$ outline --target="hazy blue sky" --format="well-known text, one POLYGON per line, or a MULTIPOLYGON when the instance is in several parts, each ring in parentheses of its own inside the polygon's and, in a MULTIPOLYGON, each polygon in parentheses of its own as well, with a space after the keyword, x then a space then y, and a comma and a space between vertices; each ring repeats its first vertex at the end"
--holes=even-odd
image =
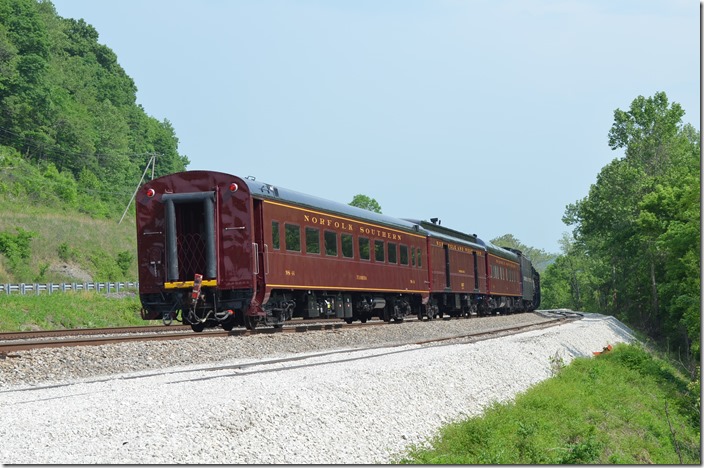
POLYGON ((530 246, 558 253, 561 234, 572 229, 561 222, 566 205, 586 196, 600 169, 623 152, 610 150, 607 137, 616 108, 627 110, 634 98, 662 91, 686 110, 685 121, 700 129, 700 3, 694 0, 318 0, 54 0, 59 16, 83 19, 99 31, 99 41, 111 48, 138 88, 137 99, 149 115, 172 122, 180 142, 179 151, 190 159, 189 169, 221 170, 344 203, 360 192, 376 199, 386 215, 426 219, 438 216, 444 225, 489 239, 509 232, 530 246))

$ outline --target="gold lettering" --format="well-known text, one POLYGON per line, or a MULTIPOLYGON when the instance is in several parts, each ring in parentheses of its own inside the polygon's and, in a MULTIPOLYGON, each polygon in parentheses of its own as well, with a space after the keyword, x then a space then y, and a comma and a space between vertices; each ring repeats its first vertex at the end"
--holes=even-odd
MULTIPOLYGON (((394 232, 356 224, 352 224, 339 220, 334 217, 320 216, 308 213, 304 213, 304 222, 335 228, 352 232, 356 229, 358 229, 358 233, 370 236, 374 236, 389 240, 402 241, 403 236, 394 232)), ((437 246, 442 246, 442 242, 437 241, 437 246)))

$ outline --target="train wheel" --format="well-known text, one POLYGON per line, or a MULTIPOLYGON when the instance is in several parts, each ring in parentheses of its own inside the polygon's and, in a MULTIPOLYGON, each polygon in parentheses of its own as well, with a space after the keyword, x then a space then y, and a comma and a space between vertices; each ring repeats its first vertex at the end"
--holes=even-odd
POLYGON ((390 313, 387 308, 384 308, 382 315, 383 319, 383 321, 388 323, 389 321, 390 323, 391 319, 390 313))
POLYGON ((353 323, 353 319, 351 318, 345 318, 344 320, 347 324, 351 324, 353 323))
POLYGON ((364 316, 360 318, 360 322, 362 323, 366 323, 367 322, 367 318, 368 317, 364 316))
POLYGON ((205 323, 201 322, 197 322, 199 323, 193 323, 192 322, 191 327, 194 332, 201 332, 203 331, 205 327, 205 323))
POLYGON ((244 319, 246 329, 250 330, 254 330, 256 328, 257 324, 257 317, 253 316, 246 315, 244 319))

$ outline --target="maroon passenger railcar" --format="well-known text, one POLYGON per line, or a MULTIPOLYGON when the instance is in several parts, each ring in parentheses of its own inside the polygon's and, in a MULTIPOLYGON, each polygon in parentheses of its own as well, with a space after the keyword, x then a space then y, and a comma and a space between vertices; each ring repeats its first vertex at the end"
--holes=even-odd
POLYGON ((418 314, 428 297, 428 271, 425 265, 427 243, 425 233, 417 224, 223 173, 210 171, 188 171, 162 177, 145 184, 137 197, 137 232, 140 290, 144 318, 171 321, 180 312, 184 323, 190 323, 194 330, 220 325, 227 330, 240 323, 252 329, 260 322, 279 327, 291 317, 336 316, 349 322, 377 316, 385 320, 399 320, 411 313, 418 314))
POLYGON ((488 242, 484 242, 474 234, 467 234, 442 226, 435 220, 431 222, 407 219, 428 231, 428 256, 430 284, 430 298, 422 314, 431 319, 437 316, 441 317, 446 314, 452 316, 484 315, 496 312, 505 313, 534 310, 540 302, 539 289, 535 284, 539 276, 528 259, 518 250, 498 247, 488 242))
POLYGON ((293 317, 336 317, 349 322, 377 317, 387 321, 398 321, 410 314, 431 319, 446 314, 453 316, 532 310, 540 303, 539 276, 528 259, 518 251, 496 247, 476 237, 423 221, 399 219, 224 173, 211 171, 187 171, 161 177, 145 184, 136 197, 139 288, 143 319, 162 319, 166 324, 179 317, 196 331, 218 325, 228 330, 239 324, 252 329, 261 323, 278 327, 293 317))

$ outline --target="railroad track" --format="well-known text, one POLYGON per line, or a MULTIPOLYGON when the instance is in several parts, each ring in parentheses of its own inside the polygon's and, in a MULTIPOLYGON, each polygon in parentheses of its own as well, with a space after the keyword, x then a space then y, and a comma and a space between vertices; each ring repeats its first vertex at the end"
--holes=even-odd
POLYGON ((375 321, 364 324, 348 324, 341 322, 322 324, 318 322, 310 324, 285 325, 283 328, 277 329, 271 327, 251 330, 239 329, 228 331, 214 329, 195 334, 189 326, 179 326, 175 331, 173 326, 142 327, 68 330, 59 330, 40 332, 17 332, 0 334, 0 359, 18 357, 9 353, 33 349, 99 345, 143 341, 157 341, 236 336, 247 336, 259 334, 294 333, 323 330, 348 329, 359 327, 387 325, 381 321, 375 321), (148 330, 150 327, 156 330, 148 330))
POLYGON ((247 375, 305 368, 383 357, 393 354, 404 353, 416 351, 421 348, 406 348, 415 345, 421 347, 430 346, 448 346, 463 342, 477 342, 502 336, 514 335, 530 330, 549 328, 580 319, 582 317, 560 317, 545 322, 508 327, 504 327, 465 334, 422 340, 416 340, 400 343, 378 345, 351 349, 335 350, 299 356, 262 360, 245 364, 219 365, 202 368, 171 371, 149 374, 141 376, 186 374, 207 371, 238 371, 234 374, 218 375, 183 379, 179 381, 199 381, 230 377, 240 377, 247 375), (321 362, 305 362, 329 356, 341 356, 340 359, 321 362), (295 362, 303 362, 292 366, 267 368, 267 366, 292 363, 295 362), (354 355, 371 351, 375 354, 359 356, 354 355))
MULTIPOLYGON (((0 342, 20 340, 31 340, 47 338, 64 338, 76 336, 122 335, 152 333, 162 333, 189 332, 194 336, 196 336, 190 325, 147 325, 143 326, 110 327, 102 328, 59 329, 51 330, 27 331, 0 332, 0 342)), ((342 323, 339 319, 329 318, 331 319, 295 319, 286 323, 285 326, 293 326, 301 324, 318 324, 328 322, 337 324, 342 323)), ((211 334, 217 332, 223 333, 223 330, 218 328, 205 329, 202 333, 211 334)), ((237 334, 237 330, 234 330, 232 334, 237 334)))
MULTIPOLYGON (((100 345, 140 341, 157 341, 237 336, 248 336, 260 334, 299 333, 310 331, 335 330, 343 329, 347 330, 384 325, 391 325, 397 322, 370 321, 364 324, 360 323, 347 324, 343 322, 329 323, 322 323, 318 320, 309 320, 294 324, 288 324, 281 328, 238 329, 229 331, 214 329, 199 333, 192 332, 189 326, 150 326, 90 329, 42 331, 43 332, 24 332, 0 333, 0 359, 20 357, 12 352, 44 348, 51 348, 100 345)), ((529 328, 536 328, 536 323, 514 327, 499 328, 462 336, 454 336, 430 340, 432 342, 474 337, 478 339, 486 335, 491 336, 501 332, 518 333, 529 328)), ((561 316, 542 323, 555 325, 566 320, 574 320, 580 317, 561 316)))
MULTIPOLYGON (((531 330, 545 329, 581 319, 580 315, 554 318, 544 322, 491 329, 464 334, 440 337, 422 340, 413 339, 406 342, 384 344, 301 354, 283 358, 277 358, 225 365, 219 364, 188 369, 167 369, 144 373, 129 377, 120 377, 124 379, 138 379, 159 376, 168 376, 174 378, 169 383, 243 377, 248 375, 295 370, 363 360, 374 359, 401 353, 410 353, 431 346, 448 346, 464 343, 472 343, 490 339, 522 333, 531 330), (210 375, 201 375, 204 371, 210 375), (200 375, 191 377, 196 372, 200 375)), ((337 328, 339 327, 324 324, 291 327, 272 331, 264 329, 258 331, 244 330, 245 334, 270 333, 286 333, 337 328)), ((29 392, 46 388, 69 387, 76 383, 68 382, 34 386, 13 391, 29 392)), ((387 323, 380 321, 357 325, 360 327, 384 325, 387 323)), ((113 380, 111 376, 91 379, 91 382, 103 382, 113 380)), ((191 337, 200 337, 205 335, 189 333, 191 337)), ((349 324, 343 329, 350 329, 349 324)), ((224 336, 228 333, 217 333, 224 336)), ((0 389, 0 393, 6 393, 0 389)))

